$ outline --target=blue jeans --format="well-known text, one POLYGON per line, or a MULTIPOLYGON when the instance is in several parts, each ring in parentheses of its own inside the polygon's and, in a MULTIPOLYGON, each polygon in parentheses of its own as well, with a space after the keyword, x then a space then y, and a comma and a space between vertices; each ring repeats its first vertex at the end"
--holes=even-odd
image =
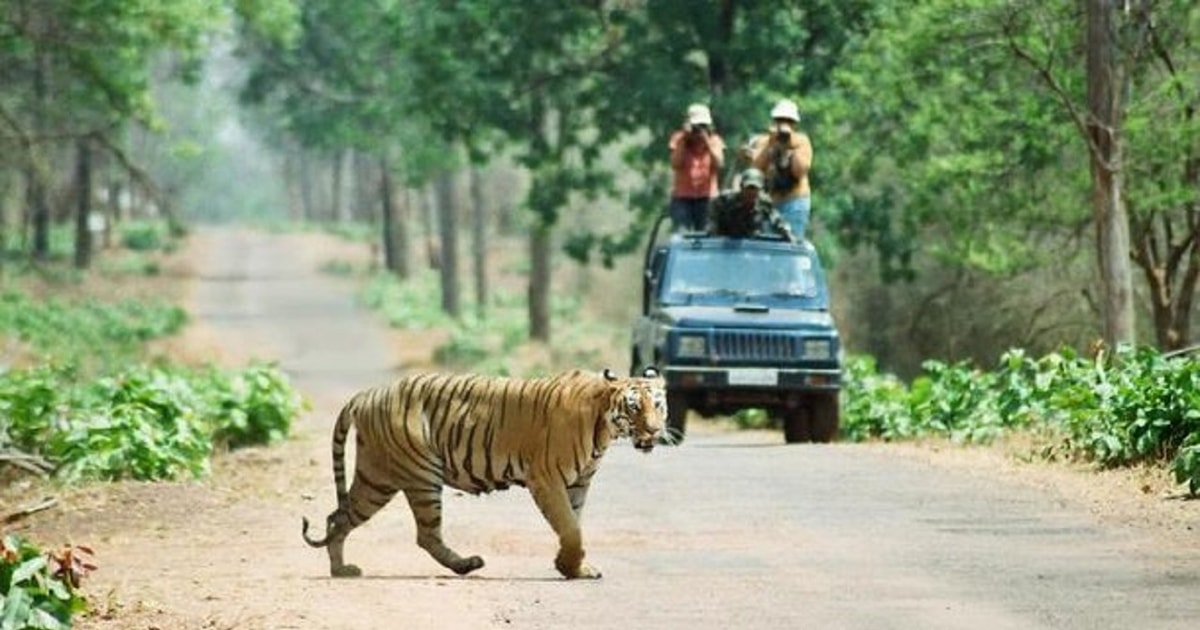
POLYGON ((669 215, 672 221, 674 232, 701 232, 705 230, 707 225, 709 198, 684 198, 674 197, 670 200, 669 209, 669 215))
POLYGON ((805 195, 785 200, 777 203, 776 208, 780 215, 789 225, 796 240, 804 240, 809 222, 811 209, 811 199, 809 195, 805 195))

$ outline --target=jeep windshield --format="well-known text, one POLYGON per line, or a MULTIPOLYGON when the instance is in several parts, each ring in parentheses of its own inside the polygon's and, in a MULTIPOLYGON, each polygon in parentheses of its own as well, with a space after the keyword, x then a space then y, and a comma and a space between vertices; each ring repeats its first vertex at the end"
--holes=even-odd
POLYGON ((754 302, 766 305, 788 305, 805 308, 825 308, 825 301, 813 259, 801 252, 793 249, 703 248, 691 249, 679 248, 666 272, 660 294, 662 305, 727 305, 742 302, 754 302))

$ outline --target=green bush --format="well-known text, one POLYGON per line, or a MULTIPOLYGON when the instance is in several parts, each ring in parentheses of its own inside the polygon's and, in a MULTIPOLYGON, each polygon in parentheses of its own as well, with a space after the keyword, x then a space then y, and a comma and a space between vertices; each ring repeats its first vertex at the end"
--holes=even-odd
POLYGON ((82 578, 97 567, 90 563, 91 550, 83 546, 66 547, 54 552, 46 552, 16 536, 8 535, 0 539, 0 628, 56 630, 70 628, 74 614, 85 611, 86 601, 78 591, 82 578))
POLYGON ((235 447, 266 443, 283 438, 305 405, 284 374, 272 365, 253 365, 242 371, 229 373, 210 368, 198 371, 137 366, 87 382, 79 382, 71 368, 45 367, 0 373, 0 446, 8 445, 45 458, 56 467, 55 475, 66 481, 131 479, 148 480, 200 477, 207 473, 214 443, 235 447))
POLYGON ((206 389, 213 412, 214 440, 230 448, 272 443, 284 439, 288 434, 292 421, 308 406, 291 386, 285 375, 274 364, 255 364, 237 373, 228 376, 215 371, 210 374, 211 381, 206 389))
POLYGON ((179 374, 148 368, 131 368, 115 376, 102 378, 76 390, 70 416, 53 429, 47 449, 43 454, 47 459, 60 464, 58 475, 69 481, 84 479, 103 480, 134 479, 140 480, 173 479, 186 476, 200 477, 207 473, 212 446, 209 433, 203 423, 204 399, 187 378, 179 374))
POLYGON ((117 362, 131 358, 139 352, 146 341, 170 335, 179 331, 187 321, 186 312, 179 307, 162 303, 149 303, 133 300, 110 302, 88 300, 73 304, 58 300, 36 300, 22 293, 10 291, 0 294, 0 332, 19 338, 40 353, 68 363, 94 363, 117 362))
POLYGON ((380 312, 392 327, 407 330, 429 330, 446 323, 447 317, 441 307, 440 291, 437 276, 431 272, 418 273, 409 281, 400 281, 392 273, 382 271, 372 276, 361 295, 361 300, 367 307, 380 312))
POLYGON ((153 251, 167 249, 170 243, 171 235, 169 227, 161 222, 139 221, 129 221, 118 225, 119 240, 123 247, 136 251, 153 251))
POLYGON ((889 440, 941 436, 964 442, 987 442, 1012 429, 1033 429, 1056 437, 1057 442, 1044 453, 1085 459, 1103 466, 1121 466, 1147 461, 1168 462, 1178 482, 1187 484, 1194 495, 1200 488, 1200 362, 1184 358, 1168 359, 1153 349, 1125 349, 1088 360, 1067 349, 1034 361, 1018 350, 1009 351, 991 373, 963 364, 951 365, 927 361, 924 373, 907 386, 891 375, 878 374, 871 359, 852 356, 847 362, 844 391, 843 436, 851 440, 880 438, 889 440))

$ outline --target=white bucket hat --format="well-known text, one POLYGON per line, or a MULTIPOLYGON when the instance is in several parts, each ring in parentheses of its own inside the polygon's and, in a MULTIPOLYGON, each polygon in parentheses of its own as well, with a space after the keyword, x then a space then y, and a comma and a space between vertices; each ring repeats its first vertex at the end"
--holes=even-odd
POLYGON ((692 104, 687 109, 687 122, 694 125, 712 125, 712 118, 710 110, 706 105, 700 104, 692 104))
POLYGON ((797 104, 793 101, 788 99, 784 99, 777 102, 771 110, 771 116, 772 120, 779 119, 789 120, 797 124, 800 120, 800 116, 797 104))

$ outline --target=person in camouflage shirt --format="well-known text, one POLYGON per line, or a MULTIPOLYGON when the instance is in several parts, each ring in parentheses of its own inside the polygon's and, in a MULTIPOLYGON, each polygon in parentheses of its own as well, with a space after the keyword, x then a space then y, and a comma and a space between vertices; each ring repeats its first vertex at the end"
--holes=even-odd
POLYGON ((796 241, 788 224, 774 208, 770 199, 762 190, 764 179, 762 172, 756 168, 748 168, 740 174, 740 189, 727 191, 720 194, 710 202, 708 232, 714 235, 745 238, 774 232, 790 241, 796 241))

